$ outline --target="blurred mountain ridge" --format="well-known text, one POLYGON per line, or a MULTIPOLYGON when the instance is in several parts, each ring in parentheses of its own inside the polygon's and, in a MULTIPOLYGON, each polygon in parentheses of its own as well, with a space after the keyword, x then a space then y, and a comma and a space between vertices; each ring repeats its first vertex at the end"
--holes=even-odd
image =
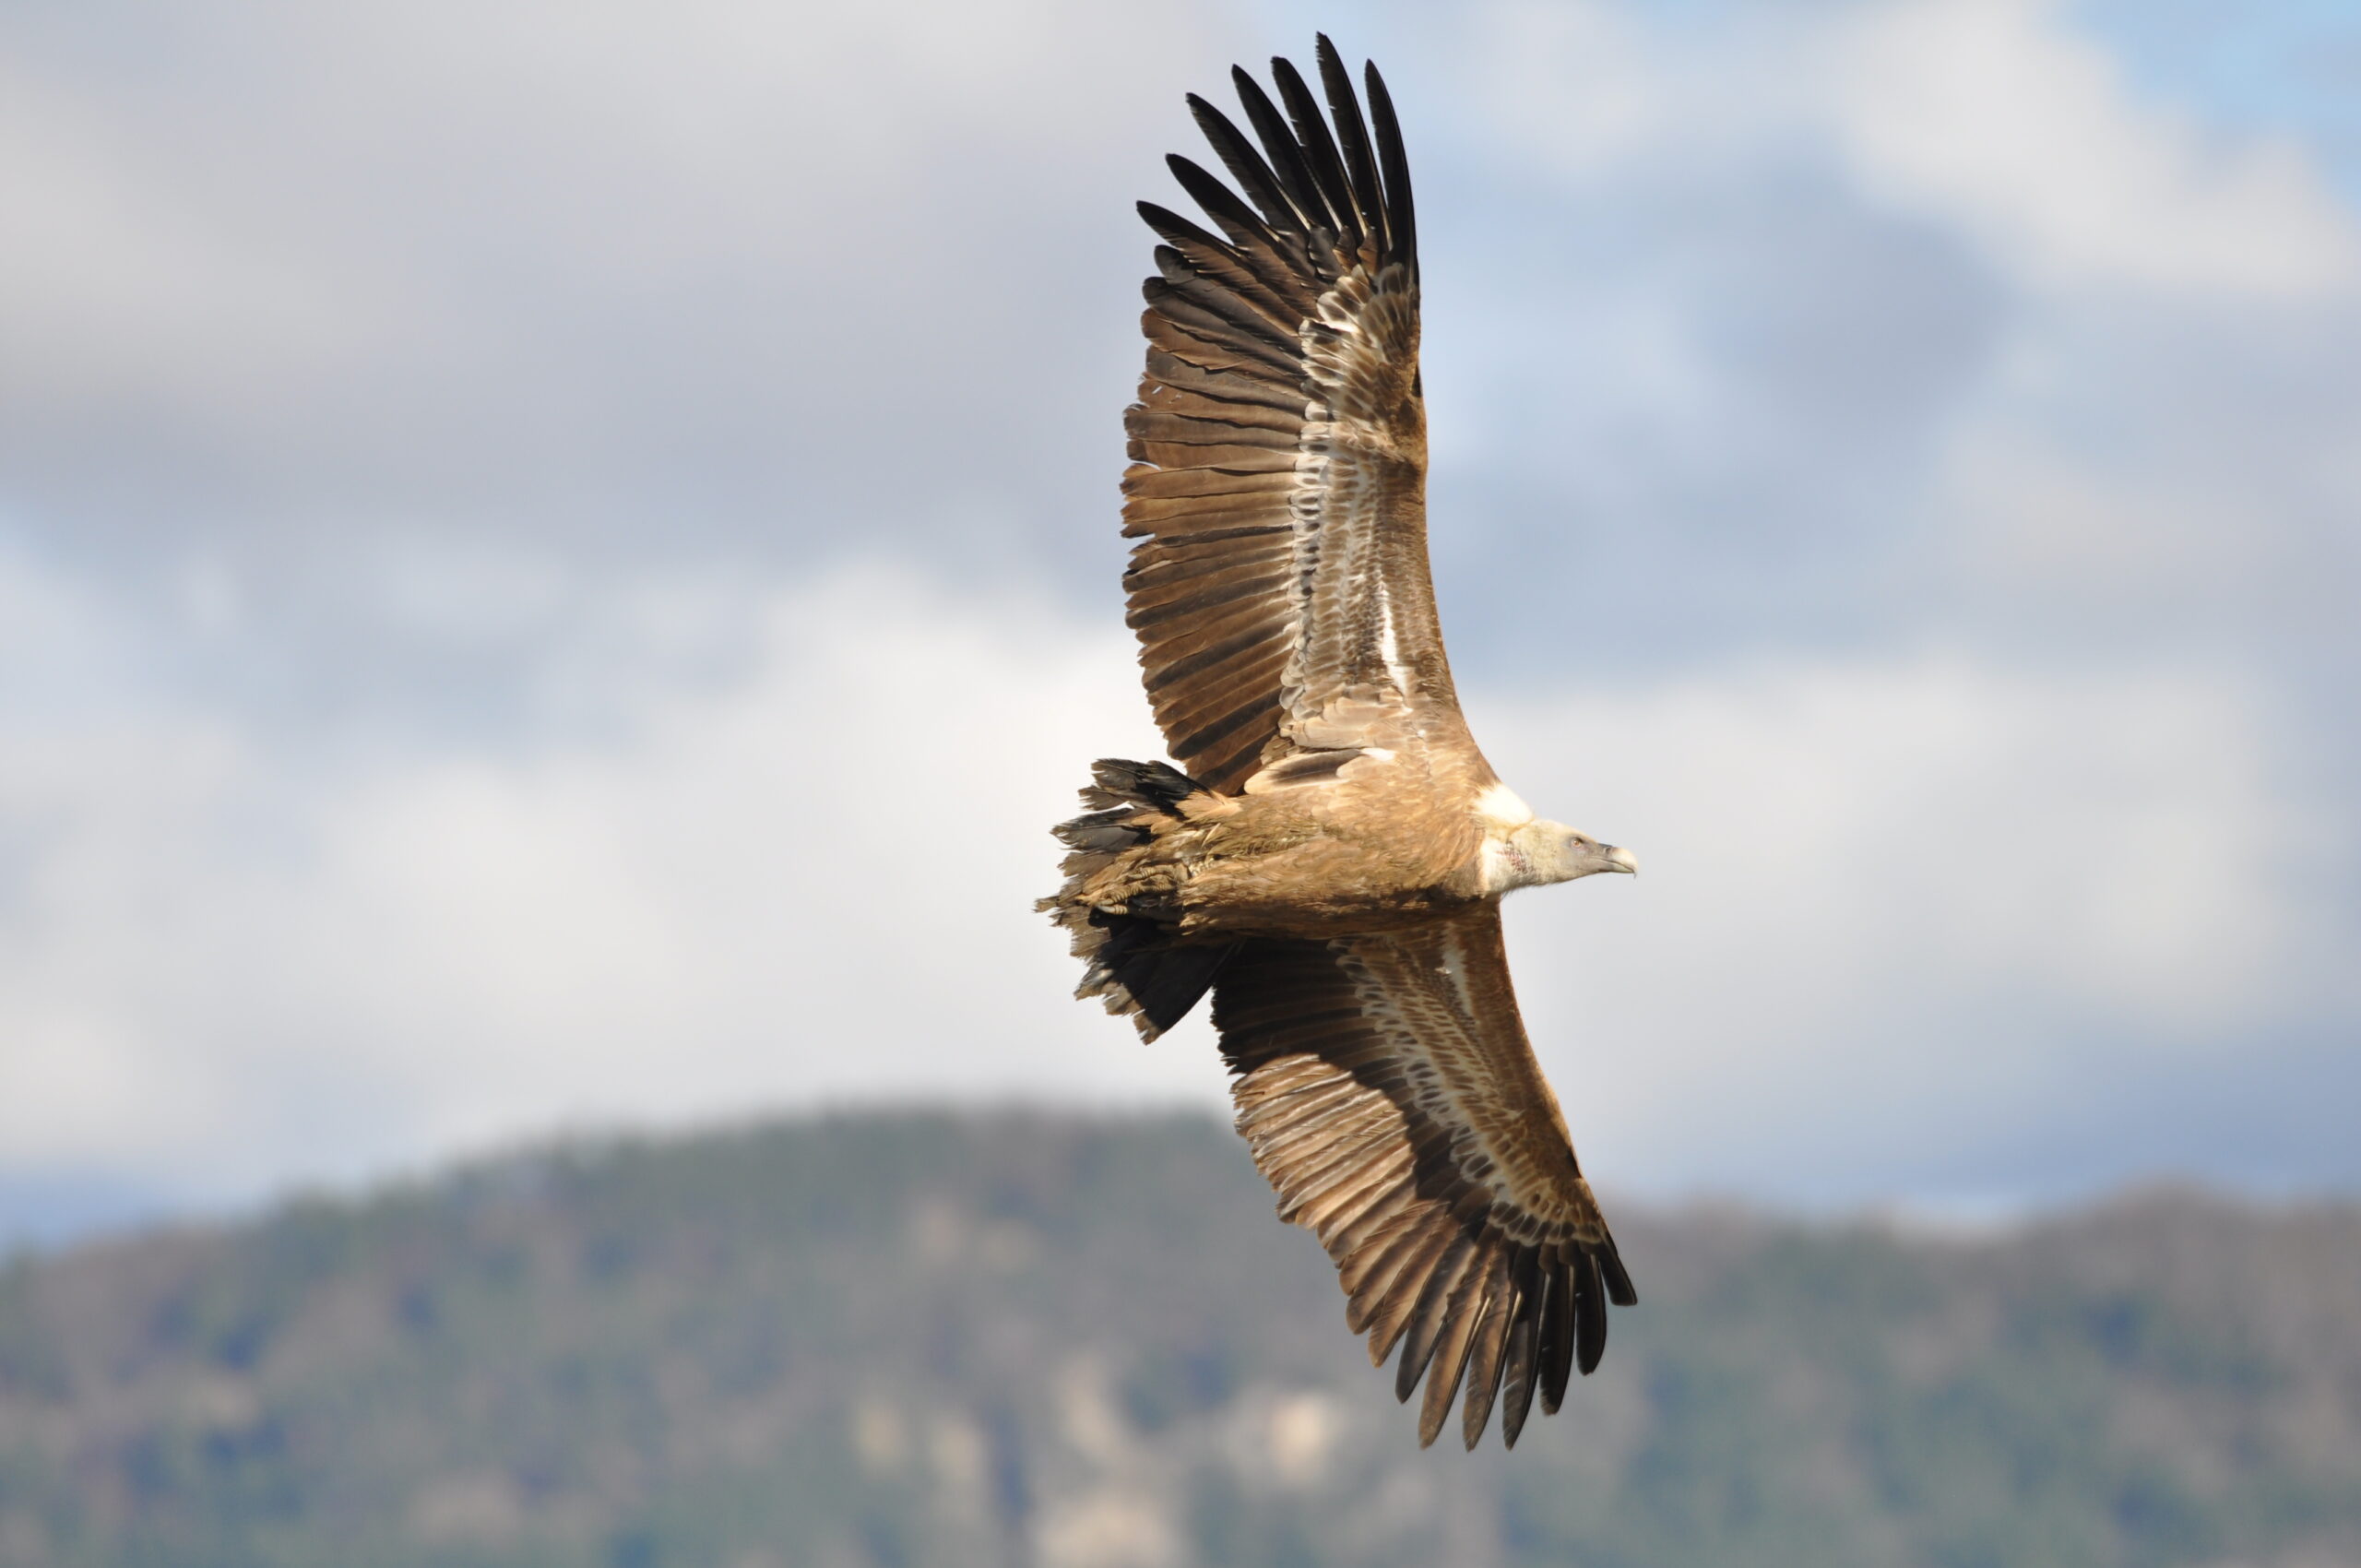
POLYGON ((1511 1453, 1416 1449, 1414 1423, 1347 1333, 1330 1267, 1311 1238, 1277 1223, 1243 1148, 1202 1116, 1092 1117, 1016 1111, 842 1114, 665 1138, 577 1139, 351 1196, 299 1198, 238 1223, 152 1230, 14 1260, 0 1269, 0 1565, 389 1565, 773 1568, 777 1565, 1595 1564, 2319 1567, 2361 1562, 2361 1204, 2250 1204, 2171 1186, 2014 1225, 1960 1229, 1892 1215, 1809 1223, 1726 1205, 1616 1211, 1643 1304, 1616 1315, 1605 1365, 1511 1453))

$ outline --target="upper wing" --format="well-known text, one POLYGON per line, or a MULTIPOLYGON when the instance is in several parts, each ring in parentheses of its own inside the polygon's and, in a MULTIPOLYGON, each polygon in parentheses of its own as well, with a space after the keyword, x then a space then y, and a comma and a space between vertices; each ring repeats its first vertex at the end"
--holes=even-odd
POLYGON ((1280 1217, 1315 1230, 1339 1269, 1353 1332, 1367 1331, 1373 1365, 1401 1343, 1395 1391, 1404 1400, 1425 1374, 1421 1444, 1439 1432, 1465 1372, 1464 1437, 1472 1449, 1503 1385, 1503 1440, 1514 1444, 1537 1384, 1546 1413, 1559 1408, 1572 1365, 1589 1373, 1605 1346, 1608 1301, 1629 1306, 1637 1299, 1572 1150, 1553 1095, 1534 1062, 1511 989, 1496 904, 1406 931, 1312 942, 1247 942, 1229 959, 1216 984, 1215 1019, 1233 1074, 1239 1128, 1280 1198, 1280 1217))
POLYGON ((1190 97, 1198 123, 1250 203, 1184 157, 1168 161, 1221 235, 1146 202, 1139 210, 1162 237, 1143 327, 1150 344, 1139 402, 1130 409, 1124 534, 1138 539, 1125 579, 1148 693, 1175 762, 1212 789, 1230 792, 1265 763, 1298 751, 1357 746, 1382 722, 1391 743, 1452 728, 1464 734, 1437 621, 1424 537, 1424 410, 1418 370, 1418 288, 1412 194, 1391 101, 1373 65, 1367 70, 1373 140, 1340 58, 1323 35, 1318 57, 1335 131, 1291 64, 1272 62, 1286 115, 1242 69, 1232 74, 1262 151, 1210 103, 1190 97))

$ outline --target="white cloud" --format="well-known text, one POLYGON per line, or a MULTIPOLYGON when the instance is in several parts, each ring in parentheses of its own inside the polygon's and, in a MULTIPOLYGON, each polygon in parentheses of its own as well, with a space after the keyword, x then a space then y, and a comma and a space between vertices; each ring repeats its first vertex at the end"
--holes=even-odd
POLYGON ((1466 73, 1466 91, 1497 133, 1496 157, 1532 158, 1578 178, 1609 177, 1646 162, 1690 171, 1795 151, 1805 135, 1833 135, 1838 156, 1879 201, 1959 225, 2021 279, 2038 287, 2129 285, 2298 297, 2349 291, 2361 273, 2361 232, 2306 148, 2293 137, 2217 130, 2180 105, 2142 99, 2104 43, 2074 30, 2062 0, 1911 0, 1809 11, 1734 12, 1707 28, 1602 2, 1551 6, 1505 0, 1479 11, 1471 44, 1448 51, 1466 73))
POLYGON ((1014 375, 1005 395, 937 422, 930 442, 946 461, 893 496, 904 523, 978 491, 1009 507, 992 458, 1055 445, 1062 432, 1037 417, 1043 367, 1121 386, 1115 359, 1143 254, 1127 204, 1186 123, 1181 89, 1219 77, 1223 6, 1166 13, 1048 0, 848 7, 694 0, 659 8, 490 0, 484 5, 341 9, 266 3, 148 29, 101 6, 0 20, 0 457, 12 493, 64 516, 169 538, 209 531, 216 549, 265 540, 271 560, 317 541, 322 519, 421 516, 485 530, 585 530, 602 509, 685 497, 706 529, 794 537, 776 498, 846 482, 863 451, 910 439, 899 422, 948 374, 1014 375))
POLYGON ((103 723, 20 724, 0 731, 0 820, 23 863, 0 914, 0 1146, 11 1164, 101 1165, 213 1187, 415 1158, 566 1122, 666 1121, 857 1097, 1217 1095, 1220 1077, 1199 1039, 1143 1051, 1123 1028, 1069 1000, 1071 961, 1028 902, 1055 881, 1048 834, 1096 754, 1153 747, 1118 630, 1082 635, 1054 611, 987 609, 879 572, 777 592, 763 606, 753 666, 725 684, 637 687, 601 727, 606 736, 508 753, 414 752, 327 776, 264 740, 128 701, 103 723))
POLYGON ((2218 289, 2288 295, 2350 287, 2360 254, 2353 221, 2296 143, 2261 137, 2232 142, 2164 105, 2137 101, 2104 48, 2068 30, 2056 0, 1916 0, 1858 10, 1835 41, 1830 105, 1848 154, 1872 184, 1891 199, 1962 220, 2025 276, 2043 283, 2218 289))
POLYGON ((0 384, 0 408, 47 422, 119 402, 151 419, 159 407, 173 405, 211 434, 231 408, 250 400, 281 408, 336 373, 397 349, 398 291, 360 255, 333 259, 275 231, 272 216, 191 137, 160 141, 109 106, 42 77, 24 58, 0 57, 0 181, 16 197, 0 208, 0 350, 11 372, 0 384))
POLYGON ((2325 961, 2349 935, 2307 874, 2319 817, 2277 778, 2268 717, 2251 693, 2214 677, 2158 671, 2015 671, 1932 654, 1904 660, 1723 669, 1660 688, 1477 713, 1496 763, 1538 809, 1637 849, 1645 871, 1634 883, 1519 897, 1508 915, 1522 993, 1579 1137, 1604 1171, 1655 1183, 1821 1182, 1850 1163, 1956 1141, 2002 1143, 2030 1111, 2093 1106, 2109 1072, 2168 1075, 2177 1062, 2240 1051, 2270 1027, 2320 1006, 2325 961), (2104 1042, 2139 1041, 2127 1062, 2104 1042))
MULTIPOLYGON (((1625 7, 1586 0, 1557 5, 1536 0, 1503 0, 1476 9, 1468 22, 1474 40, 1453 59, 1467 77, 1463 87, 1502 142, 1535 151, 1569 172, 1586 173, 1607 167, 1664 132, 1675 103, 1673 63, 1651 48, 1648 35, 1625 7)), ((1679 107, 1691 107, 1683 94, 1679 107)))
POLYGON ((2023 596, 2045 590, 2070 596, 2086 616, 2177 600, 2184 603, 2225 598, 2284 579, 2301 540, 2260 513, 2302 491, 2296 475, 2284 476, 2283 492, 2264 499, 2248 492, 2226 494, 2204 474, 2094 454, 2044 428, 2037 407, 2018 404, 1956 426, 1945 462, 1946 500, 1959 514, 1952 542, 1962 565, 2023 596))

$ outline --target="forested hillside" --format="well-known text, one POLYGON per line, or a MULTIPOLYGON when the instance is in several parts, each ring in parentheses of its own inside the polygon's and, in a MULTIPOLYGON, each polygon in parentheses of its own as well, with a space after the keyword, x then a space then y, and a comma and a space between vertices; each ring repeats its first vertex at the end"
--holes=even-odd
POLYGON ((539 1152, 353 1201, 301 1201, 243 1225, 138 1236, 12 1264, 0 1276, 0 1565, 703 1566, 1597 1564, 1623 1568, 2361 1564, 2361 1208, 2256 1208, 2184 1192, 2148 1193, 1990 1240, 1945 1239, 1719 1213, 1618 1213, 1643 1306, 1617 1314, 1605 1365, 1512 1453, 1417 1449, 1413 1420, 1343 1328, 1341 1301, 1317 1245, 1280 1224, 1236 1139, 1210 1121, 874 1115, 539 1152))

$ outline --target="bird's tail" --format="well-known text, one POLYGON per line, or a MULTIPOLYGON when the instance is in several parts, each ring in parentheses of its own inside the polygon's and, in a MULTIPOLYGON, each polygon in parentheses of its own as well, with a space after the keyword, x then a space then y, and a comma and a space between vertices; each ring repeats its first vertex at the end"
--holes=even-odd
POLYGON ((1068 849, 1061 866, 1066 879, 1058 893, 1036 904, 1069 932, 1073 953, 1086 965, 1076 998, 1099 997, 1110 1014, 1131 1016, 1145 1040, 1152 1040, 1187 1015, 1205 992, 1233 949, 1233 944, 1191 944, 1175 938, 1171 908, 1147 912, 1148 899, 1132 897, 1117 908, 1093 902, 1092 885, 1120 861, 1137 855, 1156 841, 1159 826, 1187 820, 1182 802, 1207 790, 1165 763, 1102 759, 1093 765, 1094 783, 1079 791, 1085 806, 1095 808, 1051 829, 1068 849))

